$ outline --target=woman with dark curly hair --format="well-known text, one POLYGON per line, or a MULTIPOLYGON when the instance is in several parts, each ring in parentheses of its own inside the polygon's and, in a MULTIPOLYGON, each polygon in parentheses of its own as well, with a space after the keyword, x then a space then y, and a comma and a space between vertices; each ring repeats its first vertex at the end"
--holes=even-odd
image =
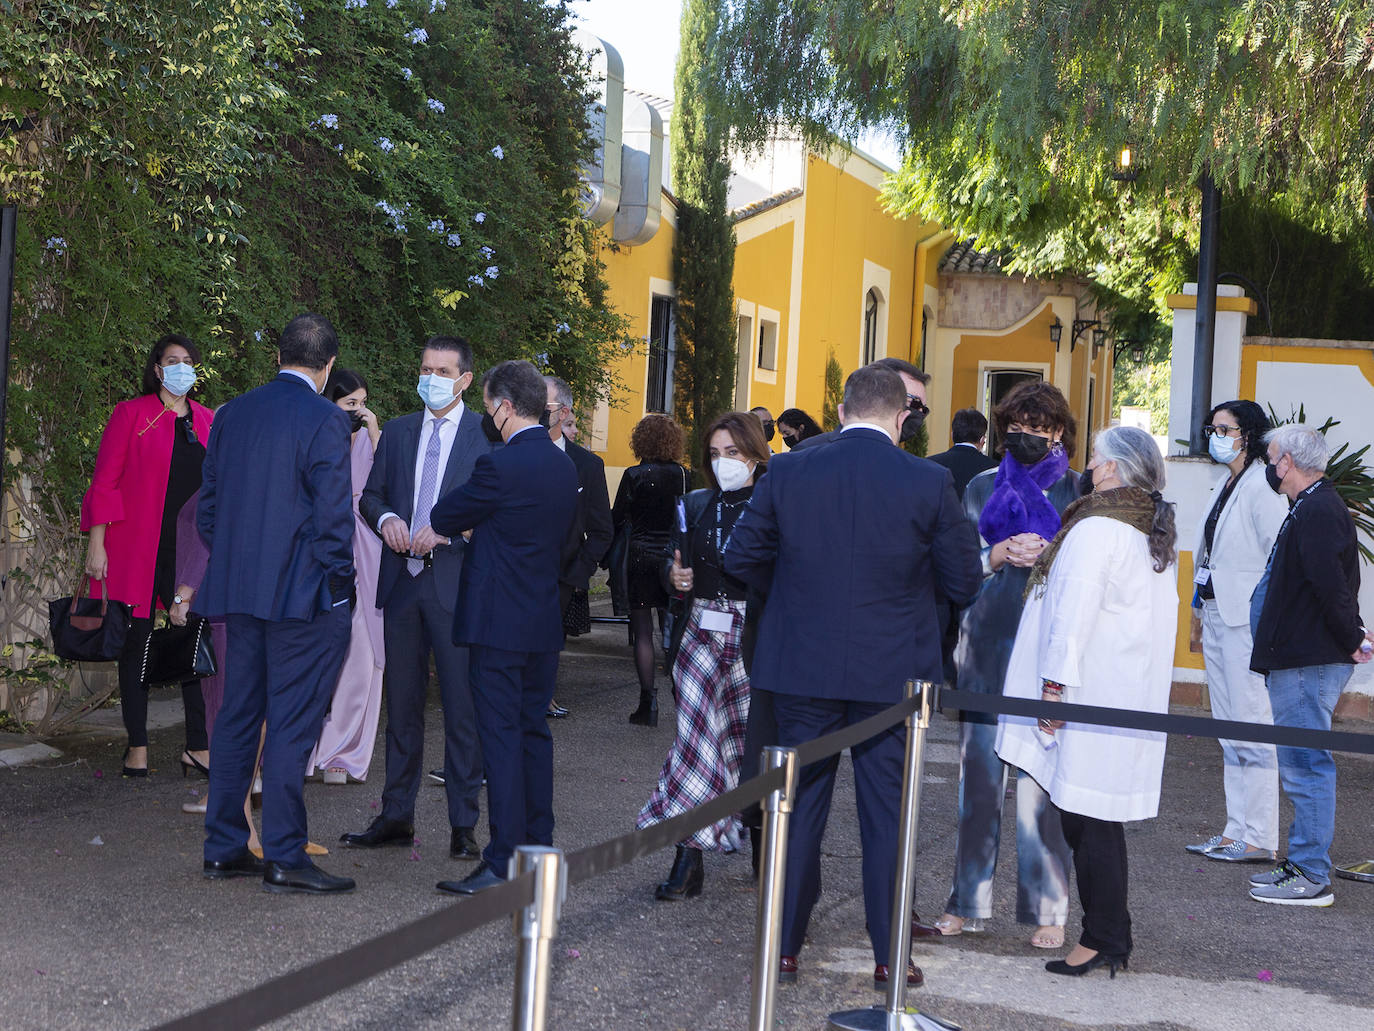
MULTIPOLYGON (((1000 695, 1023 607, 1023 595, 1034 563, 1060 529, 1062 512, 1080 495, 1079 476, 1068 467, 1077 425, 1064 395, 1050 383, 1029 380, 1014 387, 991 413, 1004 454, 999 467, 972 478, 964 493, 965 513, 983 541, 984 586, 964 613, 955 659, 959 689, 1000 695)), ((979 714, 962 714, 958 826, 953 883, 946 910, 935 926, 947 935, 979 930, 992 912, 993 877, 997 862, 1007 767, 995 754, 996 720, 979 714)), ((1068 870, 1070 855, 1057 812, 1035 780, 1023 774, 1017 779, 1018 922, 1036 927, 1029 944, 1038 948, 1059 948, 1063 943, 1068 911, 1068 870)))
MULTIPOLYGON (((723 572, 723 555, 732 531, 766 468, 770 453, 758 419, 750 413, 730 412, 718 417, 705 431, 702 461, 710 486, 687 494, 682 504, 668 555, 660 564, 670 590, 688 602, 680 624, 672 627, 676 648, 669 649, 677 712, 677 733, 652 794, 637 818, 638 829, 669 820, 736 787, 740 779, 752 698, 745 656, 759 617, 758 598, 750 598, 746 585, 723 572)), ((669 876, 654 890, 657 900, 674 901, 699 895, 704 881, 703 850, 738 850, 741 819, 733 814, 699 830, 678 844, 669 876)))
POLYGON ((616 533, 628 534, 627 585, 630 625, 640 687, 639 707, 628 717, 631 723, 655 727, 658 721, 653 625, 653 610, 665 608, 668 598, 660 580, 661 564, 674 523, 676 499, 687 492, 688 472, 680 463, 686 442, 683 430, 669 415, 651 414, 640 420, 632 432, 630 446, 639 462, 624 471, 612 510, 616 533))
POLYGON ((824 432, 819 424, 805 411, 795 408, 789 408, 779 414, 776 420, 776 426, 789 450, 808 438, 820 435, 824 432))
MULTIPOLYGON (((1262 408, 1251 400, 1235 400, 1213 407, 1204 430, 1212 459, 1229 471, 1214 486, 1194 543, 1195 592, 1192 609, 1201 619, 1203 653, 1213 714, 1218 719, 1272 723, 1271 704, 1264 677, 1251 670, 1250 602, 1289 507, 1286 497, 1271 490, 1265 480, 1266 447, 1264 438, 1271 425, 1262 408)), ((1278 841, 1279 804, 1276 748, 1271 744, 1222 740, 1226 821, 1222 831, 1201 842, 1185 846, 1188 851, 1222 862, 1274 862, 1278 841)))

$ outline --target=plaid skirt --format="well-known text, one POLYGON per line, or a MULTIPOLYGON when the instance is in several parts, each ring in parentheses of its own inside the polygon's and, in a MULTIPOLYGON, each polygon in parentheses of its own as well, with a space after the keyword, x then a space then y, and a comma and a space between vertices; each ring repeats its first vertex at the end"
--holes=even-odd
MULTIPOLYGON (((659 776, 656 789, 637 817, 636 826, 640 829, 677 816, 738 786, 749 704, 749 686, 740 648, 745 606, 744 601, 706 601, 694 598, 672 674, 677 694, 677 732, 659 776), (700 628, 701 613, 709 607, 728 608, 734 616, 730 632, 709 632, 700 628)), ((696 832, 680 844, 699 849, 732 851, 739 848, 740 821, 736 813, 696 832)))

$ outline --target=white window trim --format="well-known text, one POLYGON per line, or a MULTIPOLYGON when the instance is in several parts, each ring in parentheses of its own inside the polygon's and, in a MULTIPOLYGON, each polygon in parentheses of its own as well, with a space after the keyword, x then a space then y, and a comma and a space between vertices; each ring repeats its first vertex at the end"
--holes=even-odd
POLYGON ((891 316, 891 270, 865 259, 863 265, 863 282, 858 301, 858 332, 855 358, 856 368, 862 365, 864 357, 864 338, 865 312, 869 291, 875 291, 878 300, 877 323, 877 337, 874 350, 874 360, 888 356, 888 326, 891 316))
POLYGON ((781 313, 777 310, 758 304, 753 336, 754 340, 752 348, 752 377, 759 382, 772 385, 776 385, 779 360, 779 352, 782 346, 781 331, 781 313), (757 342, 764 323, 771 323, 774 327, 774 369, 764 369, 758 366, 758 356, 759 346, 757 342))

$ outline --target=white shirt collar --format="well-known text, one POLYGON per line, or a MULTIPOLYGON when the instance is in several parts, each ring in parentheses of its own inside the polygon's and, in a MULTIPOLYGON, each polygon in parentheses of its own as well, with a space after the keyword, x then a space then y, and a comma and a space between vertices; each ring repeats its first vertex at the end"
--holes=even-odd
POLYGON ((446 422, 451 423, 456 427, 458 427, 465 409, 464 403, 460 397, 457 405, 452 408, 447 414, 441 417, 435 415, 433 411, 427 408, 424 411, 425 423, 431 423, 436 418, 440 418, 446 422))
POLYGON ((567 448, 567 442, 565 437, 560 433, 557 438, 553 441, 560 450, 566 452, 567 448))
POLYGON ((870 423, 859 421, 853 421, 848 423, 841 429, 841 433, 860 428, 872 430, 882 434, 890 440, 892 439, 889 431, 880 426, 870 423))
POLYGON ((283 369, 279 369, 279 374, 285 374, 297 377, 310 386, 313 392, 319 394, 320 392, 313 379, 298 370, 281 368, 283 369))

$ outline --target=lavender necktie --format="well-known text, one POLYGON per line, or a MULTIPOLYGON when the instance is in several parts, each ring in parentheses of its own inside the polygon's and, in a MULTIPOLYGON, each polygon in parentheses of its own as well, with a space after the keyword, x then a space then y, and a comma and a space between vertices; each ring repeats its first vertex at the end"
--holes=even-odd
MULTIPOLYGON (((436 498, 441 444, 440 428, 444 419, 436 417, 432 421, 432 431, 426 448, 415 512, 411 527, 412 540, 418 532, 430 525, 430 514, 436 498)), ((417 576, 423 571, 424 563, 420 558, 412 557, 407 560, 407 568, 411 576, 417 576)))

